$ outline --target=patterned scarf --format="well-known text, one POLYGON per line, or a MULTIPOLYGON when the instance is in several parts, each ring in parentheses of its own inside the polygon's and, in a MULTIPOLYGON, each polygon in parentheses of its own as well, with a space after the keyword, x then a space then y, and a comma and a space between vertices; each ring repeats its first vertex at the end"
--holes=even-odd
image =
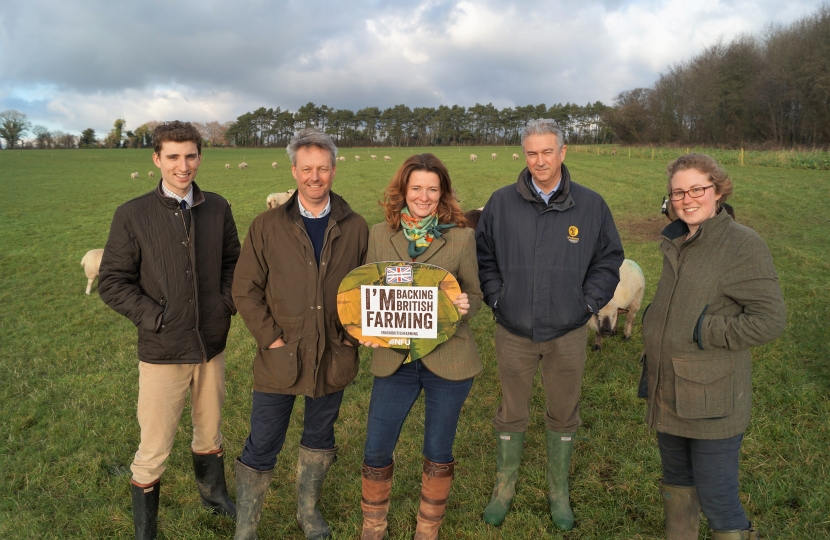
POLYGON ((401 210, 401 223, 403 230, 405 236, 409 242, 408 253, 413 260, 427 249, 432 242, 434 238, 440 238, 442 235, 441 231, 455 226, 455 224, 438 224, 437 210, 429 216, 420 220, 412 216, 406 207, 401 210))

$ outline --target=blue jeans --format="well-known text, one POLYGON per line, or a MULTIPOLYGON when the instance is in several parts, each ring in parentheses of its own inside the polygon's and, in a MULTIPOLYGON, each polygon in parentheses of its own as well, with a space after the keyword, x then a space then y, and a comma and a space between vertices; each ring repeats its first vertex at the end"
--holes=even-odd
POLYGON ((428 370, 419 359, 403 365, 391 376, 374 378, 368 416, 367 435, 364 451, 364 461, 366 465, 376 468, 386 467, 392 463, 394 451, 404 422, 422 389, 425 397, 425 412, 423 454, 425 458, 436 463, 449 463, 453 461, 452 449, 461 409, 472 386, 473 378, 460 381, 452 381, 439 377, 428 370))
MULTIPOLYGON (((254 391, 251 418, 251 430, 240 458, 243 464, 254 469, 265 471, 273 469, 276 463, 277 457, 284 444, 291 415, 297 396, 254 391)), ((335 447, 334 424, 338 417, 343 395, 343 390, 314 399, 305 396, 305 409, 303 423, 303 431, 300 444, 310 449, 329 449, 335 447)))
POLYGON ((725 439, 706 440, 688 438, 657 432, 658 443, 661 456, 664 483, 680 486, 696 487, 701 508, 712 530, 746 530, 749 526, 749 522, 739 499, 738 475, 739 455, 743 434, 725 439))

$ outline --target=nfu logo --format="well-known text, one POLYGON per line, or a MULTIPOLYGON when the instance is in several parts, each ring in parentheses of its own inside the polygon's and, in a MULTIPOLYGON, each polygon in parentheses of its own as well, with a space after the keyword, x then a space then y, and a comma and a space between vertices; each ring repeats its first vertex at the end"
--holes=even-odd
POLYGON ((412 267, 408 266, 390 266, 385 269, 386 276, 385 278, 386 284, 390 284, 413 283, 413 276, 412 267))

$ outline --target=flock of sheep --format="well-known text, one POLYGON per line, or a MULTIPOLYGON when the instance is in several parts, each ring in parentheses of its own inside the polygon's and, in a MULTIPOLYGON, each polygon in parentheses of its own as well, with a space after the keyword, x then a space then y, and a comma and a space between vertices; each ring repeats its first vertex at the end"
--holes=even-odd
MULTIPOLYGON (((470 157, 470 161, 474 162, 477 161, 478 157, 476 154, 471 154, 470 157)), ((520 156, 518 154, 514 153, 512 155, 512 160, 514 161, 518 160, 520 156)), ((497 156, 496 152, 491 154, 491 159, 493 160, 497 160, 497 156)))

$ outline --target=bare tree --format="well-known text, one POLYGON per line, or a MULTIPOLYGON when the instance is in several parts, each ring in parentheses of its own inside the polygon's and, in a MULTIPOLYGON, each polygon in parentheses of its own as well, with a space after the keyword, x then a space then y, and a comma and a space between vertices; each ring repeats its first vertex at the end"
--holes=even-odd
POLYGON ((29 129, 30 125, 25 114, 15 110, 10 109, 0 113, 0 135, 6 142, 6 148, 11 149, 15 147, 18 142, 22 140, 22 135, 29 129))
POLYGON ((51 133, 45 126, 40 125, 36 125, 32 128, 32 132, 35 137, 35 144, 38 149, 45 149, 52 148, 54 141, 53 137, 51 133))

